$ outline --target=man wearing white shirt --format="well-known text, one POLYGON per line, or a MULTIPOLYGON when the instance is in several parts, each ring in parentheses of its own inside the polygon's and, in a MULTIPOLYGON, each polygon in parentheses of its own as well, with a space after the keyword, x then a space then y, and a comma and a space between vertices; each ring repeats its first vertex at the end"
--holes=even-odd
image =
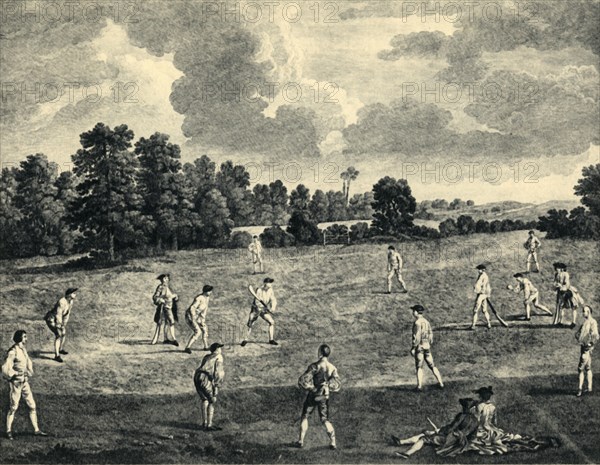
POLYGON ((395 275, 399 284, 403 287, 403 293, 408 293, 406 285, 402 277, 402 272, 403 262, 400 254, 396 250, 394 246, 388 246, 388 253, 387 257, 388 261, 387 268, 388 273, 387 278, 387 293, 391 295, 392 286, 392 282, 395 275))
POLYGON ((513 275, 518 284, 515 288, 509 284, 508 289, 516 293, 523 292, 524 296, 524 302, 526 317, 528 321, 531 319, 531 305, 549 315, 553 315, 553 313, 539 302, 539 292, 530 280, 524 277, 523 273, 517 273, 513 275))
POLYGON ((212 293, 213 287, 209 285, 205 285, 202 290, 202 293, 196 296, 190 307, 186 310, 185 317, 186 322, 193 331, 193 333, 184 351, 185 353, 192 354, 191 347, 200 336, 202 336, 204 346, 204 350, 209 350, 208 339, 208 331, 206 321, 206 319, 210 297, 212 293))
POLYGON ((49 328, 55 336, 54 350, 55 354, 54 360, 60 363, 64 362, 61 355, 66 355, 69 353, 64 350, 64 346, 66 337, 66 327, 69 320, 74 301, 76 297, 77 288, 69 288, 65 293, 64 297, 60 298, 53 308, 45 315, 44 319, 49 328))
POLYGON ((582 397, 584 381, 587 373, 587 390, 590 394, 592 390, 593 375, 592 370, 592 352, 596 343, 600 338, 598 331, 598 326, 596 321, 592 316, 592 308, 586 305, 583 310, 583 314, 584 322, 576 334, 576 338, 581 347, 580 354, 580 358, 578 367, 579 377, 579 384, 577 397, 582 397))
POLYGON ((487 300, 491 294, 491 287, 489 282, 489 278, 486 272, 486 265, 481 264, 476 267, 479 273, 479 275, 474 287, 474 291, 476 295, 475 303, 473 309, 473 320, 470 329, 474 329, 477 323, 479 310, 481 310, 487 322, 488 329, 491 328, 491 324, 489 314, 487 308, 487 300))
POLYGON ((254 235, 252 241, 248 247, 249 252, 250 252, 253 264, 253 274, 257 274, 257 267, 258 265, 259 273, 263 273, 262 248, 260 241, 257 235, 254 235))
POLYGON ((248 326, 247 337, 246 339, 242 341, 241 346, 244 347, 250 337, 251 331, 254 324, 259 317, 266 321, 269 325, 269 344, 274 345, 278 345, 274 338, 274 327, 275 323, 272 315, 276 308, 277 303, 272 286, 274 280, 271 278, 265 278, 263 282, 263 286, 256 290, 256 297, 252 304, 247 326, 248 326))

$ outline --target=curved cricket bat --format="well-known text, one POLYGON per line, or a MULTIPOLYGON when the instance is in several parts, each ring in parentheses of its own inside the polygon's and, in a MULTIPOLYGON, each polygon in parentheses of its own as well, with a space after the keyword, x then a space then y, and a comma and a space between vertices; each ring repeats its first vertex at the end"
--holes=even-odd
POLYGON ((254 290, 253 286, 249 284, 248 287, 248 289, 251 294, 266 310, 270 311, 270 309, 265 302, 260 299, 257 295, 255 290, 254 290))
POLYGON ((503 326, 507 328, 509 328, 509 325, 505 322, 507 321, 503 320, 494 307, 489 299, 486 299, 489 307, 492 312, 501 324, 503 326))

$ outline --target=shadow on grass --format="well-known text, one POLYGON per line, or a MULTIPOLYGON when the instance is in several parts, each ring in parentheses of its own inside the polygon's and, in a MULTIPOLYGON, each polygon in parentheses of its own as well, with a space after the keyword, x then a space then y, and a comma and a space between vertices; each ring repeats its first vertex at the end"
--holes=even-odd
MULTIPOLYGON (((575 376, 548 376, 504 379, 480 377, 474 382, 453 381, 443 391, 430 386, 422 393, 415 393, 410 386, 367 388, 347 388, 331 396, 329 416, 336 429, 338 451, 327 450, 328 439, 315 411, 309 420, 310 426, 303 450, 289 447, 297 438, 298 421, 305 395, 293 386, 263 388, 231 389, 230 385, 224 385, 215 408, 215 425, 222 427, 223 431, 201 432, 200 400, 192 391, 187 395, 73 395, 34 393, 39 407, 41 427, 52 436, 2 442, 1 463, 244 463, 390 463, 399 461, 393 454, 398 448, 391 446, 387 440, 390 436, 407 437, 429 428, 427 417, 439 425, 449 422, 459 409, 458 398, 474 396, 472 391, 482 385, 493 384, 501 428, 508 432, 530 434, 537 437, 557 436, 563 444, 560 448, 482 457, 472 452, 453 458, 438 457, 432 447, 426 447, 410 459, 414 463, 599 463, 600 452, 595 445, 595 431, 590 426, 589 413, 600 409, 600 395, 576 399, 566 387, 576 384, 575 376)), ((15 422, 16 432, 31 430, 26 413, 20 411, 15 422)))

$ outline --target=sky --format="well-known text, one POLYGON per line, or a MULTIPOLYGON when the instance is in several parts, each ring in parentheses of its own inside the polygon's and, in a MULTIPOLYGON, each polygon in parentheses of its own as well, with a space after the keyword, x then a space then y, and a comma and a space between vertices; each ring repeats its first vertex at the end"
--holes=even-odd
POLYGON ((406 177, 417 200, 460 197, 480 203, 507 200, 539 203, 556 199, 574 199, 573 188, 584 166, 600 162, 598 1, 523 3, 504 1, 479 3, 434 1, 424 10, 421 2, 396 1, 282 2, 191 2, 81 2, 74 8, 67 3, 15 2, 3 6, 0 45, 1 96, 0 151, 3 166, 14 166, 31 153, 44 153, 64 169, 70 169, 70 157, 79 147, 79 135, 100 121, 111 126, 126 123, 139 139, 161 131, 181 146, 184 163, 206 154, 218 162, 228 159, 247 165, 253 182, 267 183, 280 178, 290 187, 301 182, 311 189, 341 189, 340 172, 353 165, 361 172, 352 186, 352 192, 367 192, 381 176, 406 177))

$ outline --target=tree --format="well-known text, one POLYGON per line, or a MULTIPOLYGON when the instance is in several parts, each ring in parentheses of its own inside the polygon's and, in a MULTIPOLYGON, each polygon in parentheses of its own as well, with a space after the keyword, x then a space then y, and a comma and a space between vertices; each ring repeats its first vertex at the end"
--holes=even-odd
POLYGON ((467 215, 460 215, 456 221, 456 225, 458 230, 458 234, 463 235, 468 235, 472 234, 476 232, 476 224, 472 217, 467 215))
POLYGON ((431 202, 431 208, 436 209, 448 210, 448 203, 446 200, 442 199, 437 199, 431 202))
POLYGON ((475 206, 475 202, 472 200, 467 200, 466 205, 469 207, 471 207, 475 206))
POLYGON ((352 166, 349 166, 346 171, 342 172, 340 176, 343 181, 343 193, 345 200, 345 205, 348 206, 349 204, 349 194, 350 186, 352 181, 356 180, 360 172, 352 166))
POLYGON ((600 217, 600 164, 596 164, 588 167, 584 167, 582 171, 582 177, 574 188, 575 190, 575 194, 581 197, 581 203, 587 207, 593 215, 600 217))
POLYGON ((453 218, 448 218, 439 224, 439 232, 442 237, 449 237, 458 234, 458 230, 456 222, 453 218))
POLYGON ((343 221, 347 219, 347 215, 346 200, 342 192, 332 190, 327 192, 327 198, 328 208, 327 221, 343 221))
POLYGON ((55 186, 57 190, 57 200, 62 204, 62 214, 59 221, 58 254, 65 254, 70 253, 74 245, 75 237, 69 227, 67 219, 67 215, 71 205, 76 197, 76 182, 72 172, 66 171, 61 173, 55 182, 55 186))
POLYGON ((144 202, 143 211, 152 221, 151 227, 155 243, 160 250, 163 240, 171 239, 173 249, 178 250, 178 231, 183 224, 180 225, 180 219, 184 222, 187 215, 185 211, 191 207, 185 194, 185 177, 181 174, 180 151, 179 146, 168 142, 169 136, 165 134, 155 133, 149 139, 141 138, 135 145, 135 152, 139 157, 140 166, 138 187, 144 202))
POLYGON ((397 180, 386 176, 378 181, 373 188, 374 201, 372 206, 375 212, 373 215, 373 227, 380 235, 395 235, 404 233, 412 228, 413 224, 413 219, 416 208, 416 201, 406 179, 397 180))
POLYGON ((228 240, 234 224, 230 217, 230 213, 227 207, 227 199, 216 189, 212 189, 206 193, 204 199, 202 199, 199 213, 202 223, 202 225, 198 233, 197 240, 200 246, 213 248, 223 246, 228 240))
POLYGON ((288 233, 294 236, 297 244, 306 245, 313 245, 320 242, 320 232, 316 223, 315 223, 308 218, 308 214, 304 211, 297 210, 292 213, 287 230, 288 233))
POLYGON ((303 184, 299 184, 290 194, 290 209, 292 212, 296 210, 307 211, 309 206, 310 198, 310 191, 303 184))
POLYGON ((58 176, 58 164, 49 161, 45 155, 41 154, 29 155, 21 164, 15 173, 16 193, 14 197, 15 205, 21 212, 21 230, 26 236, 26 240, 22 245, 25 250, 21 250, 27 255, 48 255, 56 253, 59 247, 60 221, 64 213, 64 206, 57 198, 58 190, 55 184, 58 176))
POLYGON ((3 168, 0 177, 0 258, 10 258, 20 256, 24 233, 20 230, 21 220, 21 212, 15 204, 15 198, 17 189, 16 172, 17 168, 3 168))
POLYGON ((450 203, 449 208, 451 210, 458 210, 466 207, 466 203, 462 200, 458 198, 456 198, 450 203))
POLYGON ((290 217, 287 211, 288 207, 288 198, 287 189, 279 179, 269 184, 270 203, 272 208, 272 224, 280 225, 284 225, 288 223, 290 217))
POLYGON ((236 226, 248 225, 252 220, 253 212, 252 205, 248 203, 249 197, 243 193, 250 186, 250 175, 243 165, 234 165, 232 161, 227 161, 222 163, 219 171, 216 175, 216 187, 227 200, 227 206, 231 214, 231 218, 236 226))
POLYGON ((328 216, 329 204, 327 195, 321 190, 319 189, 315 191, 309 205, 309 210, 311 217, 316 223, 320 223, 328 221, 328 216))
POLYGON ((475 232, 478 233, 490 233, 490 226, 489 222, 483 219, 479 219, 476 223, 475 228, 475 232))
POLYGON ((203 155, 192 163, 186 163, 183 168, 187 185, 192 194, 195 206, 199 207, 202 200, 208 192, 216 187, 216 166, 207 155, 203 155))
POLYGON ((126 125, 116 126, 114 130, 100 122, 93 129, 80 135, 80 142, 82 146, 72 158, 74 163, 74 173, 79 177, 80 181, 76 188, 78 196, 73 203, 69 219, 72 228, 79 230, 82 234, 78 239, 77 244, 80 251, 98 250, 105 253, 110 261, 115 261, 116 251, 129 245, 139 243, 142 237, 141 232, 142 219, 141 215, 142 199, 136 188, 138 159, 129 150, 134 134, 126 125))
POLYGON ((350 200, 350 204, 348 210, 348 215, 349 219, 355 219, 368 220, 372 219, 373 213, 372 203, 374 199, 372 192, 367 192, 363 194, 355 194, 350 200))
POLYGON ((254 209, 254 222, 258 225, 273 225, 273 211, 269 186, 264 184, 256 184, 253 189, 254 209))

